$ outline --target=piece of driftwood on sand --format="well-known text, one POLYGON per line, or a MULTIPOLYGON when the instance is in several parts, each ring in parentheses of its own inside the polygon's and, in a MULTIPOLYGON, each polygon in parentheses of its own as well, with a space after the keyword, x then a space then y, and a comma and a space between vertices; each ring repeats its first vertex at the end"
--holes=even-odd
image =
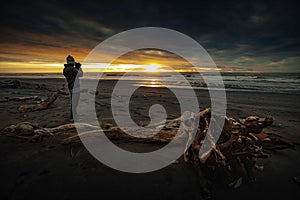
POLYGON ((49 108, 50 105, 54 103, 54 102, 58 97, 60 93, 61 92, 57 91, 53 93, 52 94, 48 99, 47 97, 47 99, 40 102, 41 103, 35 104, 21 105, 18 109, 18 111, 23 113, 24 112, 31 111, 29 112, 34 111, 41 110, 49 108))
MULTIPOLYGON (((73 123, 67 124, 52 128, 44 128, 40 127, 35 124, 28 122, 23 122, 12 125, 5 128, 4 131, 8 136, 12 136, 26 141, 33 142, 39 142, 43 137, 52 136, 57 136, 62 134, 67 137, 61 140, 61 144, 67 145, 73 143, 80 142, 80 137, 93 137, 97 135, 104 135, 105 134, 108 139, 115 140, 123 140, 133 142, 149 143, 164 144, 168 143, 174 139, 177 139, 184 136, 185 131, 190 132, 192 127, 183 128, 181 132, 177 133, 181 119, 180 117, 176 119, 167 121, 166 124, 160 123, 154 125, 153 129, 149 129, 148 131, 136 131, 137 136, 144 136, 142 137, 136 137, 129 135, 125 133, 118 127, 116 127, 111 124, 103 124, 103 130, 99 130, 99 128, 95 126, 85 123, 76 123, 76 125, 73 123), (83 129, 86 131, 78 135, 75 128, 83 129), (146 136, 149 135, 156 129, 159 133, 151 137, 146 136)), ((123 130, 129 130, 130 128, 124 126, 123 130)), ((191 118, 187 118, 186 120, 193 119, 191 118)), ((187 135, 188 137, 191 135, 187 135)))
POLYGON ((34 100, 39 100, 40 102, 41 98, 37 96, 26 96, 24 97, 5 97, 5 99, 7 99, 9 101, 19 101, 34 100))
MULTIPOLYGON (((196 117, 200 117, 200 119, 205 119, 210 113, 210 109, 205 109, 194 115, 184 116, 171 120, 169 120, 155 124, 148 131, 142 130, 133 131, 131 127, 124 127, 120 128, 107 123, 102 125, 102 129, 100 132, 98 127, 84 123, 73 123, 67 124, 52 128, 46 128, 40 127, 33 123, 27 122, 23 122, 9 126, 4 129, 6 133, 11 133, 10 136, 26 136, 25 140, 33 142, 35 141, 39 141, 39 138, 47 136, 54 136, 63 134, 67 137, 60 142, 64 145, 79 142, 81 136, 88 137, 97 134, 105 134, 109 139, 116 140, 124 140, 132 142, 166 144, 175 139, 186 137, 187 141, 192 139, 190 133, 195 127, 191 126, 192 122, 191 121, 196 117), (83 129, 86 131, 78 135, 77 133, 76 128, 83 129), (126 134, 127 130, 131 132, 135 132, 136 137, 126 134), (181 124, 185 127, 179 129, 181 121, 186 122, 181 124), (158 132, 153 136, 149 137, 147 136, 152 135, 153 131, 158 132), (121 130, 125 130, 125 133, 121 130)), ((284 137, 274 134, 261 133, 262 128, 272 124, 269 118, 265 118, 266 121, 263 123, 260 118, 248 117, 244 124, 248 130, 260 129, 260 131, 255 133, 250 133, 248 137, 253 137, 256 144, 262 146, 266 149, 281 149, 293 147, 293 143, 284 137), (264 127, 260 125, 264 123, 264 127)), ((233 126, 235 130, 237 126, 243 126, 243 124, 235 125, 232 124, 232 118, 226 118, 226 122, 223 128, 224 132, 232 132, 233 126)), ((218 145, 222 147, 231 145, 232 140, 227 140, 218 145)), ((209 121, 206 121, 206 126, 202 126, 207 128, 209 121)))

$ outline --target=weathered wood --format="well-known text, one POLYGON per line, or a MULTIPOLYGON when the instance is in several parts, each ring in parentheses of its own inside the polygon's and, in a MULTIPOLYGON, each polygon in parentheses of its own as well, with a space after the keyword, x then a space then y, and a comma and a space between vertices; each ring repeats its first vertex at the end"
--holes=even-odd
POLYGON ((27 96, 25 97, 5 97, 5 99, 7 99, 9 101, 18 101, 33 100, 42 100, 37 96, 27 96))
POLYGON ((164 131, 162 131, 159 135, 147 138, 142 138, 134 137, 124 133, 119 129, 113 129, 115 128, 103 131, 95 130, 85 132, 80 134, 81 135, 76 135, 66 138, 61 141, 61 144, 65 145, 80 142, 80 137, 93 137, 96 133, 97 135, 101 134, 105 134, 108 139, 113 140, 122 140, 130 142, 145 143, 165 144, 169 143, 174 137, 174 135, 177 133, 173 131, 170 135, 169 131, 168 134, 164 131))
POLYGON ((34 130, 34 134, 45 135, 45 136, 50 134, 53 135, 58 135, 64 133, 71 132, 76 133, 76 128, 78 128, 88 130, 93 130, 97 129, 97 127, 90 124, 84 123, 78 123, 77 122, 76 127, 74 123, 71 123, 67 124, 52 128, 42 128, 34 130))
MULTIPOLYGON (((68 137, 63 139, 61 143, 64 144, 69 144, 75 142, 80 142, 80 136, 88 137, 89 134, 94 135, 97 131, 101 134, 105 134, 107 138, 114 140, 124 140, 132 142, 166 144, 173 140, 178 140, 184 137, 189 145, 194 139, 194 148, 199 150, 201 146, 201 137, 207 133, 209 122, 208 118, 210 118, 210 109, 204 109, 204 110, 196 114, 192 117, 187 117, 184 119, 182 117, 157 123, 147 129, 139 130, 140 129, 135 130, 129 127, 124 127, 121 129, 110 124, 103 125, 104 131, 98 131, 98 127, 84 123, 76 123, 76 127, 74 123, 67 124, 52 128, 43 128, 28 122, 24 122, 12 125, 4 129, 5 132, 13 133, 19 136, 24 136, 36 138, 41 137, 54 136, 62 134, 68 137), (190 127, 192 123, 186 123, 189 125, 182 123, 185 127, 179 131, 180 123, 191 119, 195 117, 200 117, 205 123, 205 125, 201 131, 201 134, 197 134, 195 139, 191 137, 191 133, 194 127, 190 127), (78 128, 86 131, 78 135, 76 128, 78 128), (125 132, 135 133, 135 135, 126 134, 125 132), (153 133, 158 133, 153 136, 152 137, 153 133)), ((261 120, 258 118, 247 119, 248 126, 246 129, 242 124, 238 124, 233 118, 226 117, 223 132, 232 134, 232 136, 220 142, 216 145, 214 141, 213 147, 213 151, 222 158, 224 158, 222 153, 223 149, 227 149, 229 147, 239 138, 238 135, 245 137, 252 136, 257 137, 257 134, 246 133, 245 130, 253 130, 251 124, 257 131, 258 123, 261 129, 261 122, 265 128, 265 126, 270 125, 272 120, 265 120, 270 118, 265 118, 261 120)), ((264 134, 269 140, 266 141, 258 139, 254 139, 254 143, 267 149, 280 149, 293 147, 293 143, 285 138, 271 134, 264 134)), ((52 102, 58 97, 54 97, 52 100, 47 102, 52 102)), ((224 137, 222 133, 221 138, 224 137)))
POLYGON ((9 126, 3 130, 6 132, 13 133, 17 135, 24 133, 28 136, 33 137, 36 142, 36 137, 57 136, 55 135, 63 134, 68 136, 71 134, 76 134, 76 128, 82 129, 86 131, 78 135, 73 135, 63 140, 62 139, 62 144, 69 144, 75 142, 79 142, 81 136, 88 137, 89 134, 93 135, 94 133, 105 134, 107 138, 114 140, 124 140, 132 142, 166 144, 173 140, 188 139, 192 139, 190 133, 193 128, 196 128, 197 124, 190 122, 186 121, 190 120, 194 121, 194 115, 192 116, 187 115, 185 118, 178 118, 173 120, 169 120, 164 124, 159 123, 159 125, 153 127, 145 130, 136 129, 128 127, 123 127, 124 132, 118 127, 114 127, 111 125, 105 124, 107 125, 103 126, 107 128, 103 131, 98 131, 98 127, 89 124, 83 123, 76 123, 76 125, 73 123, 67 124, 52 128, 42 128, 36 125, 29 122, 24 122, 9 126), (182 123, 184 128, 180 129, 178 127, 180 126, 181 120, 186 123, 182 123), (136 134, 134 136, 124 133, 129 132, 136 134), (158 133, 154 135, 153 133, 158 133))
POLYGON ((57 91, 53 93, 50 97, 43 101, 37 104, 21 105, 18 110, 18 111, 23 113, 24 112, 30 111, 29 112, 40 110, 41 110, 49 108, 50 105, 54 103, 54 101, 58 98, 59 94, 59 91, 57 91))
POLYGON ((33 135, 35 130, 41 129, 42 128, 37 125, 39 124, 27 122, 19 122, 21 123, 14 124, 7 127, 3 129, 5 131, 3 132, 12 133, 16 135, 33 135))

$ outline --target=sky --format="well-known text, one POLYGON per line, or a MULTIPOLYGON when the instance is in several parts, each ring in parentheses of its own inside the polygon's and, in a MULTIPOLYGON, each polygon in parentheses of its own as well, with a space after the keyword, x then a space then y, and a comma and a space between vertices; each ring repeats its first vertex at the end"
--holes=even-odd
MULTIPOLYGON (((201 1, 146 1, 136 0, 116 1, 112 0, 90 1, 62 1, 58 0, 48 1, 22 1, 2 1, 0 11, 0 73, 28 73, 37 72, 41 73, 60 72, 65 62, 65 57, 69 54, 73 55, 77 61, 83 62, 91 50, 103 41, 112 36, 126 30, 142 27, 160 27, 172 29, 185 34, 197 41, 205 48, 221 71, 238 72, 300 72, 300 34, 299 21, 300 17, 297 1, 224 1, 219 0, 201 1)), ((182 59, 176 60, 177 56, 169 52, 148 49, 134 52, 115 61, 117 71, 137 64, 142 68, 148 65, 150 70, 162 69, 167 65, 177 65, 179 70, 182 59)))

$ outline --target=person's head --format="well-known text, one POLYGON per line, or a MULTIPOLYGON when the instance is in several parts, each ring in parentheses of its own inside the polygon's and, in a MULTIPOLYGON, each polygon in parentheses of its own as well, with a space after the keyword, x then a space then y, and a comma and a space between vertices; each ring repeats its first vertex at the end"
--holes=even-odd
POLYGON ((69 54, 66 58, 66 60, 67 64, 71 64, 74 65, 75 63, 75 59, 70 55, 69 54))

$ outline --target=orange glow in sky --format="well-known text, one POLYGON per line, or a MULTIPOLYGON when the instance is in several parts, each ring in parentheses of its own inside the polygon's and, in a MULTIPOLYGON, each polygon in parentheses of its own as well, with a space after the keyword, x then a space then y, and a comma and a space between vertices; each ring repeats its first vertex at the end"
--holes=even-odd
MULTIPOLYGON (((82 68, 85 72, 145 72, 150 73, 173 72, 190 72, 195 70, 187 61, 176 55, 168 52, 158 52, 155 50, 136 50, 123 55, 115 60, 113 63, 83 63, 85 56, 84 57, 83 51, 78 51, 76 55, 72 54, 77 62, 83 62, 82 68)), ((21 61, 14 62, 4 61, 0 61, 0 73, 61 73, 64 67, 65 57, 69 53, 53 51, 51 55, 48 51, 38 52, 35 48, 34 55, 31 53, 18 59, 21 61)), ((110 54, 104 54, 100 56, 105 60, 110 60, 110 54)), ((33 53, 33 50, 29 51, 33 53)))

